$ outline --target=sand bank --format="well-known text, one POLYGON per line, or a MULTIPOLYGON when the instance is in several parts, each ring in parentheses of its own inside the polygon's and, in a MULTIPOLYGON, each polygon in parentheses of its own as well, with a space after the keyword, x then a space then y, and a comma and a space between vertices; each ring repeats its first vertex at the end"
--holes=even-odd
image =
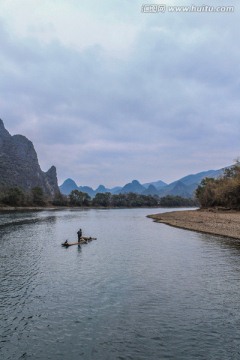
POLYGON ((190 210, 186 211, 177 211, 151 215, 147 216, 158 222, 181 228, 200 232, 218 235, 240 239, 240 211, 233 211, 199 210, 190 210))

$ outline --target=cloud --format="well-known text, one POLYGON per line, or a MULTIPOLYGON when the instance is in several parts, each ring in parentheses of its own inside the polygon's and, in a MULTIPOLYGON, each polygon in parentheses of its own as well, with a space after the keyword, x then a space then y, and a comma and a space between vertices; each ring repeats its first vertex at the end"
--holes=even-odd
MULTIPOLYGON (((113 6, 112 2, 106 1, 100 4, 96 1, 91 1, 91 5, 86 1, 64 0, 50 2, 46 0, 35 0, 34 3, 30 0, 22 0, 20 4, 18 0, 12 0, 0 5, 2 16, 9 19, 8 24, 9 29, 22 37, 28 37, 36 39, 42 43, 48 44, 56 40, 60 41, 64 46, 71 47, 80 51, 92 46, 99 45, 107 52, 120 56, 128 50, 134 40, 138 27, 135 23, 124 21, 127 11, 124 11, 124 2, 119 2, 113 6)), ((128 12, 132 5, 127 5, 128 12)))
POLYGON ((1 115, 11 133, 21 133, 29 137, 35 145, 42 167, 46 170, 53 162, 57 167, 60 181, 72 176, 79 184, 96 186, 100 183, 110 186, 122 184, 136 177, 143 182, 160 179, 170 181, 189 173, 228 165, 239 153, 240 106, 239 101, 238 72, 240 57, 236 44, 235 34, 240 27, 237 14, 142 14, 139 1, 115 3, 108 1, 101 6, 95 1, 90 4, 73 0, 56 2, 38 1, 34 8, 31 1, 23 0, 25 6, 19 8, 16 1, 12 1, 9 7, 0 5, 5 21, 0 23, 1 59, 0 75, 1 115))

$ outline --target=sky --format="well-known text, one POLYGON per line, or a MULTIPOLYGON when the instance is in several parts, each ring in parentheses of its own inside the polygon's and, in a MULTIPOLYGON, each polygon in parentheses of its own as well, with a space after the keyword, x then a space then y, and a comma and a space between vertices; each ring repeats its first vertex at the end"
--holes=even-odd
POLYGON ((201 0, 191 1, 182 0, 146 2, 135 0, 0 0, 0 117, 11 134, 23 134, 32 141, 37 152, 41 168, 46 172, 51 165, 57 166, 59 185, 67 178, 72 178, 79 185, 88 185, 95 188, 100 184, 110 187, 121 186, 137 178, 141 183, 159 180, 169 183, 186 175, 210 169, 218 169, 232 164, 240 154, 240 49, 239 44, 240 22, 240 4, 234 0, 212 0, 203 5, 221 7, 221 12, 200 11, 201 0), (199 11, 173 11, 175 6, 191 6, 197 6, 199 11), (148 6, 152 4, 165 4, 165 13, 159 8, 148 6), (226 6, 233 6, 233 12, 223 11, 226 6))

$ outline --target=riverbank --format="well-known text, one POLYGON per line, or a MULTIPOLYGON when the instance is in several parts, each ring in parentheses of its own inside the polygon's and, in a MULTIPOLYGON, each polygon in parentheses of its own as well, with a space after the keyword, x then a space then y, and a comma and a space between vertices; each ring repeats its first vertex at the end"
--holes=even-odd
POLYGON ((3 206, 1 207, 0 208, 0 212, 19 212, 36 211, 43 211, 60 210, 64 210, 68 208, 66 207, 36 207, 32 206, 26 207, 19 207, 7 206, 3 206))
POLYGON ((185 211, 177 211, 158 214, 151 215, 147 216, 157 222, 185 229, 190 230, 233 238, 240 239, 240 211, 233 211, 211 210, 189 210, 185 211))
MULTIPOLYGON (((137 207, 133 207, 121 206, 117 207, 117 206, 108 207, 100 206, 85 206, 81 207, 73 206, 47 206, 41 207, 27 206, 23 207, 5 206, 0 206, 0 212, 15 212, 36 211, 42 211, 69 210, 84 210, 97 209, 102 210, 123 209, 129 209, 146 208, 151 209, 160 208, 160 206, 145 206, 141 207, 141 206, 137 207)), ((178 208, 175 205, 174 208, 178 208)), ((181 206, 178 207, 181 208, 181 206)), ((186 206, 183 207, 186 208, 186 206)))

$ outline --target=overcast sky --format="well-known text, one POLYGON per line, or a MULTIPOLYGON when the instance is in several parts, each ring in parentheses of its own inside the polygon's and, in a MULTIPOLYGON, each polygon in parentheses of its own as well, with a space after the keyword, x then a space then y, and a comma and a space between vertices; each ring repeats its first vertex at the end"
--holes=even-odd
MULTIPOLYGON (((231 164, 240 154, 240 49, 239 45, 240 23, 240 10, 237 0, 215 0, 204 5, 234 6, 234 12, 178 12, 146 13, 142 12, 142 5, 149 3, 135 0, 0 0, 0 116, 11 134, 23 134, 32 141, 37 152, 41 168, 45 171, 53 164, 57 167, 59 184, 69 177, 75 180, 77 184, 95 187, 100 184, 110 187, 124 184, 136 178, 142 183, 161 179, 167 183, 189 174, 210 169, 217 169, 231 164)), ((164 3, 168 5, 202 5, 202 1, 190 2, 172 0, 164 3)))

